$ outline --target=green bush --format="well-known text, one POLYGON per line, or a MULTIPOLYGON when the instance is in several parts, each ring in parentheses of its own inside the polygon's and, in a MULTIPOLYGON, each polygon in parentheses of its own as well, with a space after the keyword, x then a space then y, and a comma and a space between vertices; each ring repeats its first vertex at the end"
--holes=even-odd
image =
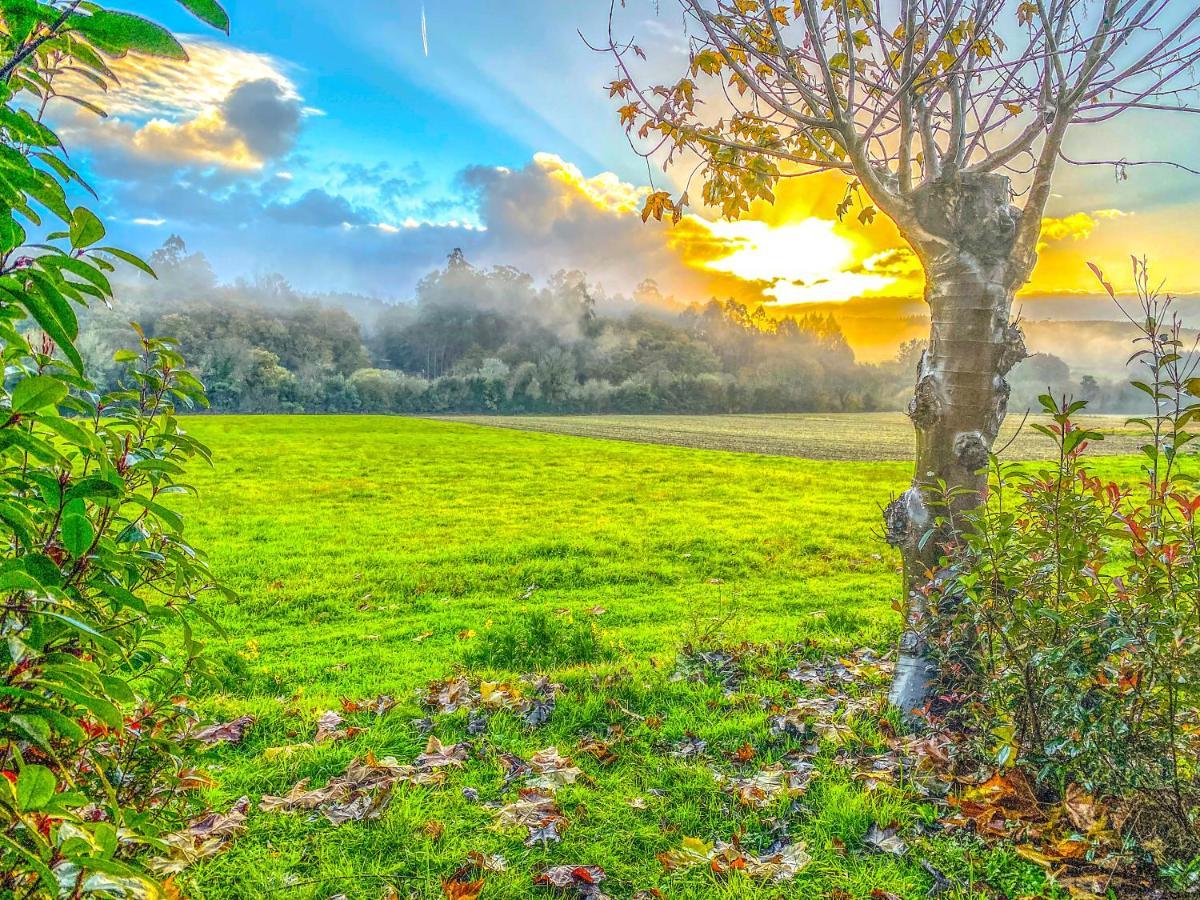
MULTIPOLYGON (((101 84, 112 76, 105 60, 132 52, 181 59, 187 55, 170 33, 138 16, 102 10, 94 4, 2 0, 0 42, 0 257, 0 356, 6 373, 0 396, 0 771, 0 896, 71 895, 96 890, 155 897, 161 890, 138 860, 165 826, 188 783, 179 741, 192 719, 187 699, 193 679, 205 673, 200 646, 192 637, 190 619, 199 594, 217 588, 202 556, 184 540, 182 518, 168 505, 171 497, 190 489, 179 480, 188 461, 209 452, 182 429, 175 407, 205 404, 204 391, 170 341, 148 339, 139 329, 137 348, 116 354, 125 374, 118 389, 99 395, 89 380, 74 342, 79 334, 74 306, 112 297, 108 274, 121 262, 149 271, 145 263, 122 250, 102 245, 106 228, 90 210, 67 203, 80 180, 58 138, 41 120, 59 74, 69 69, 101 84), (164 643, 167 627, 182 633, 177 653, 164 643)), ((227 29, 226 16, 214 0, 179 0, 208 23, 227 29)))
POLYGON ((987 501, 961 525, 931 589, 935 608, 954 625, 942 636, 941 649, 948 686, 961 692, 953 705, 980 748, 1002 766, 1021 764, 1035 771, 1044 788, 1062 794, 1074 784, 1110 802, 1114 823, 1180 854, 1197 850, 1197 764, 1200 736, 1196 690, 1200 680, 1200 500, 1191 477, 1179 470, 1183 453, 1197 438, 1187 428, 1200 413, 1200 357, 1183 345, 1181 322, 1171 311, 1171 299, 1151 291, 1143 264, 1135 268, 1142 308, 1129 318, 1139 331, 1135 358, 1147 374, 1134 385, 1152 398, 1155 413, 1131 422, 1145 433, 1144 484, 1124 486, 1095 476, 1087 465, 1086 447, 1102 437, 1076 422, 1084 403, 1041 397, 1051 425, 1033 425, 1058 447, 1055 462, 1011 465, 996 462, 987 501))

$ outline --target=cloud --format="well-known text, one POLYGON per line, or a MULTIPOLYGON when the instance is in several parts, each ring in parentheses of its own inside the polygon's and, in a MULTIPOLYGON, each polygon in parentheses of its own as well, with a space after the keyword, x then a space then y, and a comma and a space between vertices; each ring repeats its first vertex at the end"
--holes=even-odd
POLYGON ((201 39, 185 39, 183 43, 189 57, 187 61, 132 55, 109 62, 117 80, 106 92, 79 76, 64 75, 64 88, 101 106, 114 116, 125 119, 144 120, 154 118, 193 118, 221 104, 239 84, 267 79, 276 83, 285 97, 299 99, 295 85, 287 74, 288 65, 275 57, 201 39))
POLYGON ((1044 245, 1049 242, 1070 239, 1078 240, 1088 237, 1098 224, 1097 219, 1085 212, 1078 212, 1067 216, 1056 218, 1048 217, 1042 219, 1041 237, 1044 245))
POLYGON ((883 289, 895 280, 887 274, 854 268, 860 256, 860 242, 837 223, 793 206, 793 215, 781 220, 713 221, 692 213, 672 228, 667 222, 643 224, 640 213, 651 188, 625 182, 610 171, 588 176, 577 167, 553 154, 539 153, 524 168, 478 167, 466 170, 461 180, 476 196, 479 218, 489 229, 485 249, 489 261, 509 262, 544 276, 546 268, 579 268, 602 280, 608 289, 630 292, 645 278, 653 277, 665 294, 674 295, 678 302, 703 301, 713 296, 786 303, 848 298, 860 292, 883 289))
POLYGON ((362 225, 372 220, 370 214, 353 206, 346 198, 331 194, 321 189, 312 189, 293 201, 272 203, 266 207, 266 215, 280 223, 321 228, 349 225, 362 225))
POLYGON ((176 168, 190 166, 215 167, 232 171, 258 171, 269 162, 282 158, 293 148, 300 129, 302 114, 300 101, 271 78, 237 83, 219 103, 184 119, 153 118, 141 124, 116 118, 100 120, 83 111, 77 112, 64 129, 72 141, 88 145, 94 153, 107 154, 112 165, 149 162, 176 168))
POLYGON ((292 148, 299 130, 302 112, 298 98, 289 95, 279 83, 269 78, 241 82, 231 90, 220 107, 222 117, 227 127, 252 154, 261 160, 280 158, 292 148))

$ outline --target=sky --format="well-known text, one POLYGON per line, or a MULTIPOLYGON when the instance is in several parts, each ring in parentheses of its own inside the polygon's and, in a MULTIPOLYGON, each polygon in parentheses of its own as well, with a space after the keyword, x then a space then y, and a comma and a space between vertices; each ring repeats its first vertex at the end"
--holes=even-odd
MULTIPOLYGON (((677 225, 641 222, 639 212, 651 181, 677 189, 675 173, 652 172, 630 148, 604 85, 612 79, 612 62, 583 43, 605 35, 609 4, 600 0, 455 0, 230 0, 231 36, 208 32, 170 0, 146 0, 136 9, 177 30, 191 57, 187 64, 131 59, 120 64, 121 85, 97 100, 111 112, 107 120, 61 106, 51 117, 101 197, 111 230, 126 247, 147 253, 173 233, 207 255, 223 278, 280 272, 300 290, 360 292, 405 301, 418 281, 458 246, 477 265, 512 264, 541 277, 563 268, 582 269, 609 291, 632 293, 645 278, 678 304, 727 296, 786 308, 864 298, 919 298, 921 279, 894 228, 882 217, 869 227, 836 222, 834 209, 844 187, 835 175, 783 182, 775 206, 759 204, 739 222, 720 221, 700 209, 677 225)), ((1142 167, 1120 182, 1108 168, 1060 169, 1045 226, 1040 260, 1026 296, 1061 300, 1094 292, 1085 261, 1095 261, 1121 286, 1132 254, 1150 254, 1156 270, 1177 293, 1200 292, 1200 178, 1171 169, 1142 167)), ((1200 124, 1161 113, 1140 113, 1071 137, 1071 153, 1195 160, 1200 124)), ((683 68, 681 25, 675 3, 631 0, 616 22, 667 67, 683 68)))

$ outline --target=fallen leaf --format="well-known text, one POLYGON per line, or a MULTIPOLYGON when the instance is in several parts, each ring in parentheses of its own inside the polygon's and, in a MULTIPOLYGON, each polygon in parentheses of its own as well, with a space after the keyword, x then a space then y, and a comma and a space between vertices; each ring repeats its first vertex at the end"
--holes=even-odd
POLYGON ((246 816, 250 803, 249 797, 243 796, 225 813, 212 812, 193 820, 181 831, 166 835, 163 839, 168 848, 169 856, 150 859, 150 867, 160 875, 176 874, 183 871, 195 862, 214 856, 228 848, 234 838, 246 829, 246 816))
POLYGON ((316 733, 313 739, 313 743, 321 743, 327 740, 339 740, 349 736, 348 731, 340 728, 343 721, 342 716, 334 710, 328 710, 318 720, 316 733))
POLYGON ((908 848, 906 844, 898 835, 899 827, 894 823, 882 829, 877 823, 873 823, 864 838, 864 843, 867 847, 875 852, 889 854, 896 856, 902 856, 906 853, 908 848))
POLYGON ((559 755, 556 747, 552 746, 532 755, 528 761, 533 774, 526 781, 530 787, 547 789, 553 792, 566 785, 572 784, 584 773, 578 768, 573 766, 570 758, 559 755))
POLYGON ((443 745, 437 737, 430 735, 425 750, 415 761, 415 765, 419 767, 435 768, 444 767, 462 767, 467 758, 467 746, 463 744, 443 745))
POLYGON ((443 896, 449 900, 477 900, 481 895, 484 885, 484 879, 480 879, 470 882, 447 880, 442 882, 443 896))
POLYGON ((372 700, 355 701, 345 697, 340 700, 343 710, 348 713, 369 712, 377 717, 381 717, 387 712, 396 706, 397 702, 394 698, 382 694, 372 700))
POLYGON ((229 722, 213 724, 198 730, 189 737, 194 740, 209 745, 220 743, 238 744, 242 741, 246 733, 256 720, 253 715, 245 715, 229 722))
POLYGON ((553 887, 565 891, 569 891, 580 897, 602 900, 606 897, 598 886, 606 877, 604 870, 598 866, 569 865, 551 866, 534 878, 534 884, 553 887))
POLYGON ((389 805, 391 798, 391 784, 387 784, 376 790, 357 793, 345 803, 333 803, 324 807, 322 813, 335 827, 351 821, 374 820, 380 818, 389 805))

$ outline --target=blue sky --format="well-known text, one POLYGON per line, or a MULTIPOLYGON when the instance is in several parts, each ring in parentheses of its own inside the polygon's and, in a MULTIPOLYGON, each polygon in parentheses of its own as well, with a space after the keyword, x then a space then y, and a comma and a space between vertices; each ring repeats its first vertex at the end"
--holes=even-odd
MULTIPOLYGON (((611 60, 586 48, 578 32, 602 40, 609 10, 606 1, 390 0, 229 0, 232 36, 207 33, 172 0, 146 0, 136 8, 180 32, 193 57, 188 67, 134 60, 120 70, 125 86, 102 99, 113 115, 103 122, 61 109, 55 119, 104 199, 112 229, 125 245, 147 253, 174 232, 208 255, 224 278, 279 271, 301 289, 358 291, 405 299, 418 279, 459 245, 480 264, 513 263, 542 276, 562 267, 582 268, 614 289, 629 292, 646 276, 688 301, 738 287, 689 261, 678 240, 661 227, 643 227, 635 211, 649 181, 645 163, 630 150, 603 85, 612 78, 611 60), (421 35, 422 9, 427 22, 428 56, 421 35)), ((1062 232, 1072 252, 1103 260, 1123 260, 1135 236, 1169 256, 1194 258, 1183 222, 1196 220, 1200 180, 1141 169, 1130 183, 1116 184, 1106 169, 1061 174, 1053 216, 1088 216, 1062 232), (1097 209, 1125 214, 1096 217, 1097 209)), ((1100 141, 1109 152, 1131 142, 1149 155, 1168 155, 1200 140, 1197 126, 1149 119, 1077 137, 1073 149, 1085 155, 1100 141)), ((652 58, 680 71, 681 29, 673 3, 630 0, 617 25, 653 48, 652 58)), ((816 217, 829 224, 794 231, 817 238, 834 227, 828 185, 806 194, 791 192, 773 217, 773 227, 816 217)), ((879 227, 872 234, 842 236, 863 256, 894 244, 894 233, 879 227)), ((1047 289, 1074 289, 1075 282, 1047 283, 1047 289)), ((700 223, 701 236, 711 242, 715 234, 700 223)), ((719 232, 736 243, 738 231, 719 232)))

